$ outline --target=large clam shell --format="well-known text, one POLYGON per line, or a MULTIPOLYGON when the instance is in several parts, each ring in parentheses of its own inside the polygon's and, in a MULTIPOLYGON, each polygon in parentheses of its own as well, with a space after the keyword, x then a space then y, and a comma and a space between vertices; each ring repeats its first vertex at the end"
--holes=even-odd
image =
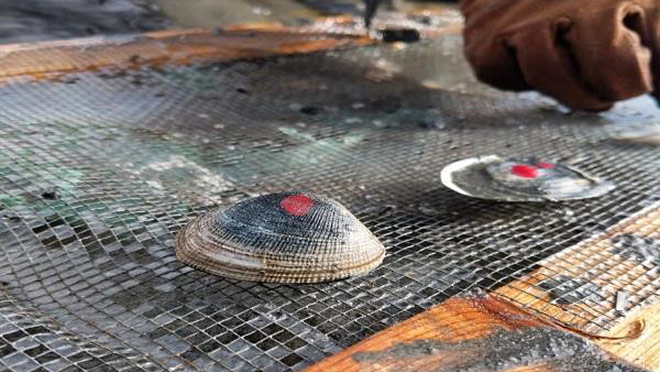
POLYGON ((490 155, 461 160, 448 165, 441 171, 441 180, 445 186, 459 193, 477 198, 493 200, 519 202, 532 201, 556 201, 592 198, 601 196, 615 188, 613 183, 589 175, 573 167, 557 163, 545 162, 535 158, 503 159, 495 155, 490 155))
POLYGON ((226 209, 215 210, 193 221, 178 233, 176 240, 176 256, 182 262, 200 270, 234 279, 262 282, 293 283, 312 283, 330 281, 364 274, 372 270, 382 262, 385 252, 383 245, 360 221, 338 202, 309 194, 288 192, 265 195, 242 201, 226 209))

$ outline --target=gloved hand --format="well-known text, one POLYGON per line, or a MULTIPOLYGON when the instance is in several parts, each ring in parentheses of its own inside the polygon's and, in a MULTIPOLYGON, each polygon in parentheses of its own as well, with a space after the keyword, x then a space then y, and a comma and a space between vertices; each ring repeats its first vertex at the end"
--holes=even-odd
POLYGON ((511 90, 525 90, 534 89, 551 96, 575 110, 599 111, 610 108, 614 102, 660 89, 659 51, 660 47, 660 0, 461 0, 460 7, 466 19, 464 37, 466 57, 480 80, 499 88, 511 90))

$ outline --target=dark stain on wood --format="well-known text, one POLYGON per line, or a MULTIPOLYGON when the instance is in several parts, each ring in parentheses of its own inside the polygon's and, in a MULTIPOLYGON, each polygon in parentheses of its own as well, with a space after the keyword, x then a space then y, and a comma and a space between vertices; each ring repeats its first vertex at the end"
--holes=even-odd
POLYGON ((557 371, 586 372, 616 371, 625 372, 637 372, 643 370, 619 361, 614 360, 596 346, 585 339, 564 331, 547 327, 529 328, 510 331, 501 329, 482 339, 466 340, 454 342, 446 342, 441 340, 421 339, 408 343, 399 343, 383 351, 357 352, 352 358, 361 366, 362 371, 394 371, 398 372, 419 371, 496 371, 509 370, 541 363, 557 371))
MULTIPOLYGON (((605 337, 570 328, 552 319, 536 315, 494 295, 476 293, 466 297, 454 297, 427 311, 389 328, 311 367, 306 371, 388 371, 397 372, 420 371, 504 371, 515 372, 548 371, 593 372, 608 371, 637 372, 643 370, 613 357, 590 340, 605 337)), ((615 339, 628 340, 638 337, 644 326, 640 325, 624 336, 615 339)))
POLYGON ((654 264, 660 264, 660 241, 651 237, 648 237, 630 233, 623 233, 614 236, 611 240, 614 246, 613 251, 621 256, 642 262, 648 261, 654 264))

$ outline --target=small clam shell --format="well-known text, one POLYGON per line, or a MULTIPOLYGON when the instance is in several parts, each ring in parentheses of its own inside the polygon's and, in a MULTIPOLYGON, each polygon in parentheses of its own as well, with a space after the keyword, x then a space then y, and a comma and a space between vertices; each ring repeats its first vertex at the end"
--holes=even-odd
POLYGON ((384 257, 385 249, 375 236, 354 216, 340 204, 334 201, 309 194, 288 192, 265 195, 242 201, 226 209, 215 210, 193 221, 178 233, 175 246, 177 258, 185 264, 207 272, 235 279, 262 282, 291 283, 313 283, 335 280, 365 274, 379 265, 384 257))
POLYGON ((445 186, 461 194, 483 199, 518 202, 555 201, 593 198, 601 196, 614 189, 614 184, 588 175, 581 171, 563 164, 544 162, 534 158, 512 159, 505 160, 495 155, 491 155, 461 160, 448 165, 441 171, 441 180, 445 186))

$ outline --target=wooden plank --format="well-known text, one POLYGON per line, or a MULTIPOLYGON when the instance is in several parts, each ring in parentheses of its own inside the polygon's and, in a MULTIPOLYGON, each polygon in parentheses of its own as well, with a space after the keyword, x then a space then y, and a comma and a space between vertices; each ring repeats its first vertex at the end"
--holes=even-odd
POLYGON ((453 298, 435 307, 408 320, 393 326, 309 368, 306 372, 319 371, 362 371, 367 370, 400 371, 408 365, 425 370, 432 370, 451 367, 457 369, 470 353, 450 350, 431 353, 421 356, 414 354, 414 350, 409 350, 410 358, 387 357, 388 350, 399 345, 409 345, 416 340, 439 340, 454 343, 472 339, 485 338, 497 329, 516 330, 524 327, 541 326, 541 322, 528 316, 522 311, 493 297, 478 298, 453 298), (359 357, 365 353, 382 352, 383 356, 377 359, 359 357))
MULTIPOLYGON (((409 370, 459 370, 482 347, 506 347, 486 341, 503 330, 513 333, 533 331, 551 332, 555 338, 574 337, 583 340, 588 338, 598 345, 604 353, 648 370, 660 371, 660 304, 642 306, 642 301, 654 301, 659 294, 660 278, 656 264, 649 262, 640 263, 639 258, 616 250, 615 243, 616 239, 655 239, 660 237, 660 202, 611 227, 602 234, 566 249, 542 261, 539 269, 497 289, 485 297, 467 298, 452 298, 419 315, 387 329, 311 367, 306 371, 352 371, 377 370, 403 372, 409 370), (543 287, 542 283, 551 280, 571 280, 594 284, 598 287, 598 293, 576 301, 567 301, 543 287), (432 342, 433 346, 426 355, 407 358, 401 349, 419 347, 419 342, 432 342), (630 294, 627 309, 634 308, 625 316, 616 311, 616 296, 621 290, 630 294), (446 353, 447 347, 437 347, 437 342, 454 345, 468 340, 476 341, 468 352, 455 347, 446 353), (616 326, 608 330, 598 325, 602 323, 616 326)), ((550 364, 525 360, 523 365, 509 364, 510 371, 531 370, 551 370, 565 361, 555 359, 550 364)), ((574 355, 578 361, 584 356, 574 355)))
POLYGON ((235 26, 221 32, 203 29, 158 31, 130 37, 92 38, 31 44, 12 44, 0 46, 0 82, 16 77, 55 78, 68 73, 104 69, 132 69, 155 66, 166 64, 183 65, 200 62, 214 62, 321 51, 344 47, 370 44, 375 42, 366 35, 323 34, 292 28, 287 28, 277 24, 269 25, 260 25, 235 26))
MULTIPOLYGON (((201 62, 220 62, 234 60, 323 51, 344 47, 362 46, 376 43, 354 18, 345 16, 322 18, 311 24, 303 27, 290 27, 277 23, 251 23, 226 26, 221 29, 201 29, 167 30, 146 33, 139 35, 116 37, 97 37, 26 44, 14 44, 0 45, 0 84, 16 77, 29 77, 35 79, 55 79, 69 73, 103 69, 135 69, 145 67, 156 67, 164 64, 185 65, 201 62)), ((425 27, 419 31, 425 39, 459 34, 462 28, 461 22, 449 16, 441 26, 425 27)), ((394 26, 408 25, 405 20, 396 20, 394 26)), ((445 10, 441 13, 452 13, 445 10)))
POLYGON ((644 327, 641 336, 633 339, 616 341, 604 339, 594 341, 598 344, 605 350, 629 362, 649 370, 660 371, 660 304, 655 304, 642 307, 628 315, 625 320, 621 322, 609 332, 603 334, 611 336, 622 335, 634 325, 643 322, 644 327))
POLYGON ((604 339, 593 339, 599 346, 622 359, 650 370, 660 371, 660 304, 641 306, 643 301, 656 302, 660 294, 657 289, 660 282, 657 265, 651 262, 642 263, 634 258, 616 253, 615 241, 619 238, 642 239, 656 239, 660 237, 660 203, 650 207, 610 228, 603 234, 587 240, 560 252, 543 261, 540 268, 516 281, 498 289, 493 292, 543 316, 575 327, 584 327, 589 331, 605 336, 621 336, 643 322, 645 329, 637 339, 615 341, 604 339), (547 291, 540 288, 539 283, 550 278, 559 277, 595 284, 600 290, 599 294, 604 299, 588 299, 577 303, 561 304, 553 300, 547 291), (618 314, 615 308, 617 295, 621 290, 629 295, 628 308, 635 308, 625 316, 618 314), (617 324, 609 331, 604 331, 596 325, 600 323, 617 324))
POLYGON ((427 311, 383 331, 374 336, 322 361, 306 370, 308 372, 333 371, 379 371, 394 372, 427 371, 547 371, 559 370, 564 371, 597 372, 621 367, 631 371, 637 369, 624 363, 614 360, 607 353, 599 351, 581 336, 555 328, 548 320, 535 316, 492 295, 453 298, 427 311))

